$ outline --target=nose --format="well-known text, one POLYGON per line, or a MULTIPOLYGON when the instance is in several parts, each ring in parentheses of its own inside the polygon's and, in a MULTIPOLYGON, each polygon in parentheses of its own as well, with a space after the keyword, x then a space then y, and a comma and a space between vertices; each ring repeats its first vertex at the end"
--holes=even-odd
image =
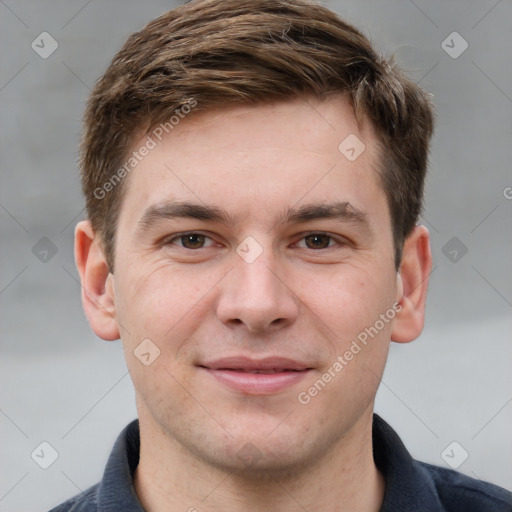
POLYGON ((234 267, 222 282, 220 297, 217 303, 217 318, 230 328, 243 325, 249 331, 253 333, 269 333, 292 325, 298 317, 300 306, 299 299, 293 290, 293 284, 289 280, 283 270, 269 250, 262 253, 254 262, 247 262, 236 254, 234 256, 234 267))

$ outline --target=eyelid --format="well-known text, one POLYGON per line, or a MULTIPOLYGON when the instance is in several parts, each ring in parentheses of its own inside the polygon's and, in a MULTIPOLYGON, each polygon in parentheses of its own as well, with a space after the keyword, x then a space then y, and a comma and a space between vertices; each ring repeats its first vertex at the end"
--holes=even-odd
MULTIPOLYGON (((205 233, 200 231, 187 231, 173 234, 166 237, 162 239, 161 244, 164 245, 175 245, 189 251, 198 251, 199 249, 193 249, 189 249, 179 244, 173 243, 174 240, 179 239, 185 236, 190 235, 201 235, 210 240, 214 242, 213 238, 205 233)), ((209 246, 201 247, 200 250, 209 247, 213 245, 207 245, 209 246)))
POLYGON ((315 230, 317 231, 312 231, 304 233, 301 233, 297 243, 305 239, 306 237, 314 235, 319 235, 329 237, 331 240, 336 242, 336 244, 332 245, 322 249, 310 249, 306 247, 300 247, 303 248, 308 249, 315 252, 319 252, 323 250, 331 249, 336 245, 341 246, 349 244, 349 241, 343 237, 334 235, 328 232, 315 230))
MULTIPOLYGON (((162 239, 161 244, 164 245, 174 245, 191 252, 212 247, 215 240, 210 236, 204 232, 200 231, 184 231, 186 232, 175 233, 162 239), (197 249, 190 249, 176 243, 173 243, 174 240, 179 239, 188 235, 201 235, 213 242, 209 245, 201 247, 197 249)), ((313 249, 306 247, 299 247, 302 249, 306 249, 311 251, 318 252, 338 246, 348 245, 349 241, 343 237, 334 235, 328 232, 316 230, 302 233, 300 234, 300 238, 293 244, 295 245, 304 240, 306 237, 314 235, 319 235, 328 237, 336 243, 320 249, 313 249)))

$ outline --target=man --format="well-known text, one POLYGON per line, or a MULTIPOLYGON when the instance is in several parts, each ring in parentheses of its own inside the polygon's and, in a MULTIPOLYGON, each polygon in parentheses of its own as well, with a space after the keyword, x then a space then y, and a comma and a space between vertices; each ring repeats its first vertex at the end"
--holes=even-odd
POLYGON ((138 419, 120 433, 101 482, 53 511, 316 511, 511 511, 512 497, 508 490, 412 459, 396 434, 372 409, 391 341, 406 344, 421 333, 431 261, 428 230, 416 224, 420 212, 433 118, 429 97, 394 66, 377 55, 363 35, 327 9, 304 0, 198 0, 163 15, 129 38, 93 91, 86 110, 81 165, 88 220, 76 226, 76 260, 83 287, 83 304, 94 333, 106 340, 122 339, 126 360, 136 392, 138 419))

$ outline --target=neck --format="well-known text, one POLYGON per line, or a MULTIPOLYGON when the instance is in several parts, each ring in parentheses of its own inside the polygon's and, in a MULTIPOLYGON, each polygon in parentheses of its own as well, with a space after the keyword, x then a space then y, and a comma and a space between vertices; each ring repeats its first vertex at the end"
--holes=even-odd
POLYGON ((262 512, 270 509, 291 512, 310 510, 323 510, 331 512, 379 512, 382 503, 385 489, 384 478, 374 465, 372 445, 372 410, 370 409, 328 453, 311 465, 295 468, 286 475, 260 475, 234 474, 207 464, 154 425, 146 415, 139 415, 141 442, 140 460, 135 475, 135 489, 144 508, 150 512, 202 512, 207 510, 211 512, 262 512))

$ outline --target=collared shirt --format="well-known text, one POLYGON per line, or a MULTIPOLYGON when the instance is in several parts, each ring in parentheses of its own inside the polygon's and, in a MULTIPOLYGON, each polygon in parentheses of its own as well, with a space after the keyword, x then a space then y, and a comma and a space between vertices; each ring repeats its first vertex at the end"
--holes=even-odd
MULTIPOLYGON (((512 493, 495 485, 468 477, 449 469, 436 466, 414 460, 408 452, 395 431, 378 415, 374 413, 372 435, 375 464, 384 476, 386 488, 384 499, 380 512, 512 512, 512 493)), ((138 420, 134 420, 120 433, 109 458, 101 482, 50 511, 51 512, 144 512, 134 488, 133 478, 139 459, 140 440, 138 420)))

